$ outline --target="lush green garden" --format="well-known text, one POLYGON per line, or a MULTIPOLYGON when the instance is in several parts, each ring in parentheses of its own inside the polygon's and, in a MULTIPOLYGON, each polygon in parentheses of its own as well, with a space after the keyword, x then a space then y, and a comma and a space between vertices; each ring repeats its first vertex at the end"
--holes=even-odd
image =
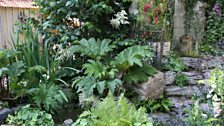
MULTIPOLYGON (((222 58, 224 51, 224 4, 222 0, 211 1, 201 0, 207 7, 205 14, 206 20, 202 43, 196 40, 197 36, 193 36, 192 46, 193 50, 182 52, 179 50, 182 43, 173 41, 175 4, 175 0, 56 0, 36 0, 35 3, 39 7, 36 18, 27 18, 25 22, 18 23, 18 30, 12 41, 12 48, 0 50, 0 124, 8 124, 26 126, 52 126, 56 125, 89 126, 153 126, 174 125, 173 123, 169 124, 165 124, 155 119, 150 115, 154 113, 167 113, 173 115, 174 109, 178 111, 174 114, 177 118, 175 125, 198 126, 220 126, 224 125, 224 69, 220 66, 201 66, 209 72, 209 77, 197 78, 195 84, 193 84, 194 89, 198 87, 206 86, 209 91, 199 96, 195 95, 191 97, 186 97, 192 102, 187 104, 188 100, 184 101, 182 108, 168 96, 173 93, 168 92, 167 86, 169 87, 166 77, 166 73, 171 72, 176 75, 171 77, 175 88, 186 89, 190 86, 192 77, 186 73, 193 71, 199 71, 203 73, 201 69, 194 69, 194 65, 186 63, 182 56, 189 57, 197 60, 199 65, 204 63, 199 63, 199 59, 206 57, 217 57, 224 62, 222 58), (160 71, 163 76, 158 80, 164 80, 158 97, 140 97, 143 95, 138 92, 142 87, 145 91, 145 87, 140 85, 150 81, 150 79, 156 78, 160 71), (171 42, 171 48, 168 53, 163 55, 165 47, 165 42, 171 42), (209 107, 209 112, 200 107, 201 103, 206 103, 209 107), (1 110, 6 110, 4 109, 9 108, 7 115, 1 114, 1 110)), ((183 0, 184 6, 186 11, 185 22, 187 32, 191 32, 188 27, 192 25, 193 7, 198 3, 190 0, 183 0)), ((149 85, 154 83, 146 83, 149 85)), ((189 91, 186 95, 190 95, 189 91)), ((188 36, 192 34, 185 34, 188 36)))

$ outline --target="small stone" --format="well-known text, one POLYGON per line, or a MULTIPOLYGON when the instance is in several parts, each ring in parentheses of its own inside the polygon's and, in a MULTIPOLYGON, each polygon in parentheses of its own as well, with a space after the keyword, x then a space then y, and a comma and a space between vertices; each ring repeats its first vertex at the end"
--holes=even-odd
POLYGON ((6 120, 5 119, 9 116, 7 115, 11 114, 11 110, 7 108, 3 108, 5 109, 0 110, 0 121, 6 120))
POLYGON ((166 85, 170 85, 174 83, 176 75, 176 73, 172 71, 167 71, 169 72, 165 72, 165 83, 166 85))
POLYGON ((173 126, 177 124, 178 124, 178 123, 177 119, 170 115, 171 114, 163 113, 151 113, 153 114, 149 114, 149 117, 153 119, 153 121, 155 121, 157 123, 164 125, 173 125, 173 126))
POLYGON ((212 87, 208 84, 207 83, 205 84, 204 85, 199 87, 201 90, 203 94, 209 94, 212 89, 212 87))
POLYGON ((204 70, 203 73, 203 78, 205 79, 209 79, 210 77, 210 70, 204 70))
POLYGON ((64 121, 64 126, 71 126, 73 124, 73 120, 72 119, 68 119, 64 121))
POLYGON ((198 83, 199 80, 203 80, 203 76, 200 72, 194 71, 191 71, 187 72, 181 72, 188 78, 188 82, 187 80, 188 84, 193 85, 199 84, 198 83))
POLYGON ((190 98, 182 97, 169 97, 169 100, 171 100, 174 106, 174 107, 178 108, 182 108, 180 107, 186 106, 186 104, 189 104, 187 105, 192 104, 192 100, 188 99, 190 98))
POLYGON ((200 107, 204 112, 209 113, 212 111, 212 108, 210 107, 209 106, 207 103, 204 103, 200 104, 200 107))

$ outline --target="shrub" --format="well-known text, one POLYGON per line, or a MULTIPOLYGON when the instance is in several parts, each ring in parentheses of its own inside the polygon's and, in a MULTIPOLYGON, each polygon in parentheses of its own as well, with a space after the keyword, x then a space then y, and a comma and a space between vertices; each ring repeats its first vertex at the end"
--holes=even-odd
POLYGON ((165 58, 165 62, 163 66, 164 69, 167 70, 178 72, 182 71, 187 69, 187 68, 183 63, 180 58, 181 57, 178 57, 175 53, 171 53, 165 58))
POLYGON ((136 109, 133 105, 129 104, 127 100, 125 99, 123 95, 121 95, 117 101, 116 101, 114 97, 110 96, 107 97, 102 101, 97 104, 95 108, 94 106, 91 110, 87 111, 84 111, 77 120, 72 126, 132 126, 130 125, 137 126, 153 126, 152 121, 149 120, 146 113, 145 114, 144 108, 139 108, 137 111, 136 109))
POLYGON ((68 51, 69 54, 76 54, 78 53, 83 56, 89 58, 82 68, 84 69, 84 75, 80 77, 76 77, 73 83, 73 87, 78 88, 78 93, 84 93, 88 97, 94 94, 94 91, 98 94, 102 95, 103 93, 107 95, 108 88, 112 93, 121 85, 123 80, 127 84, 136 84, 148 80, 148 76, 152 76, 156 73, 156 69, 150 65, 146 64, 144 60, 146 59, 150 59, 154 56, 152 51, 150 47, 146 46, 137 45, 126 48, 118 52, 114 49, 118 46, 111 44, 111 40, 107 39, 102 40, 91 38, 89 39, 83 39, 77 44, 69 48, 68 51))
POLYGON ((186 125, 189 126, 212 126, 213 124, 212 122, 218 119, 210 118, 209 119, 209 115, 205 114, 202 110, 198 104, 199 103, 195 103, 192 107, 191 109, 187 109, 184 111, 186 111, 188 116, 185 119, 186 125))
POLYGON ((187 83, 188 78, 183 74, 182 73, 178 74, 175 78, 175 83, 179 86, 183 86, 187 84, 187 83))
POLYGON ((54 122, 52 118, 51 114, 46 113, 46 112, 41 110, 37 108, 31 108, 30 105, 25 105, 27 106, 22 107, 22 109, 17 112, 16 112, 15 116, 9 115, 7 119, 8 124, 13 124, 23 126, 54 126, 54 122))
POLYGON ((172 101, 171 101, 163 96, 162 95, 159 99, 155 99, 154 101, 154 99, 150 99, 145 101, 141 101, 137 106, 144 107, 146 108, 147 112, 157 112, 159 111, 162 112, 160 111, 165 112, 169 112, 171 107, 173 106, 173 105, 172 101))
POLYGON ((67 101, 67 99, 63 92, 60 90, 59 86, 49 83, 50 84, 42 83, 38 86, 40 87, 35 88, 32 94, 33 96, 33 100, 34 102, 38 107, 43 109, 47 111, 48 112, 54 113, 54 111, 58 109, 64 102, 65 101, 67 101))

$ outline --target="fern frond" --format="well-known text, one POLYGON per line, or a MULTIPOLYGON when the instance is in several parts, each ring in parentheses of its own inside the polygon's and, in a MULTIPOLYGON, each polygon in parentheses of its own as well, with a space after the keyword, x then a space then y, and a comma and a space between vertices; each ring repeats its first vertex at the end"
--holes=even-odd
POLYGON ((91 111, 87 111, 83 112, 75 124, 78 125, 84 124, 88 126, 90 125, 93 126, 153 126, 153 125, 152 121, 149 120, 146 113, 145 114, 145 109, 141 108, 137 110, 136 109, 133 105, 128 103, 127 99, 122 94, 119 98, 119 100, 115 100, 114 96, 110 95, 109 95, 102 101, 97 104, 96 107, 92 108, 91 111))

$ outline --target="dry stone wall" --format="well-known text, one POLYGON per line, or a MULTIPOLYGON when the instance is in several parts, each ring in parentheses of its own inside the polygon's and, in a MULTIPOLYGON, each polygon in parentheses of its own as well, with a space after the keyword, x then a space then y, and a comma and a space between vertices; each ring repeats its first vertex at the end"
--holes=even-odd
MULTIPOLYGON (((164 92, 173 103, 175 107, 171 108, 171 113, 156 113, 150 114, 150 118, 151 117, 155 120, 169 126, 185 126, 184 121, 181 120, 180 115, 184 117, 183 113, 184 108, 191 106, 195 101, 191 98, 196 98, 199 100, 205 101, 208 94, 211 89, 209 85, 207 84, 198 84, 198 81, 201 80, 208 79, 210 74, 210 70, 214 69, 216 67, 222 67, 224 64, 224 57, 206 57, 200 58, 182 57, 181 59, 185 65, 190 69, 187 71, 182 72, 188 79, 187 84, 184 86, 178 86, 175 82, 175 77, 176 77, 178 73, 171 71, 164 72, 165 80, 165 90, 164 92)), ((205 112, 212 112, 212 108, 209 104, 205 102, 206 103, 201 103, 200 106, 205 112)))

